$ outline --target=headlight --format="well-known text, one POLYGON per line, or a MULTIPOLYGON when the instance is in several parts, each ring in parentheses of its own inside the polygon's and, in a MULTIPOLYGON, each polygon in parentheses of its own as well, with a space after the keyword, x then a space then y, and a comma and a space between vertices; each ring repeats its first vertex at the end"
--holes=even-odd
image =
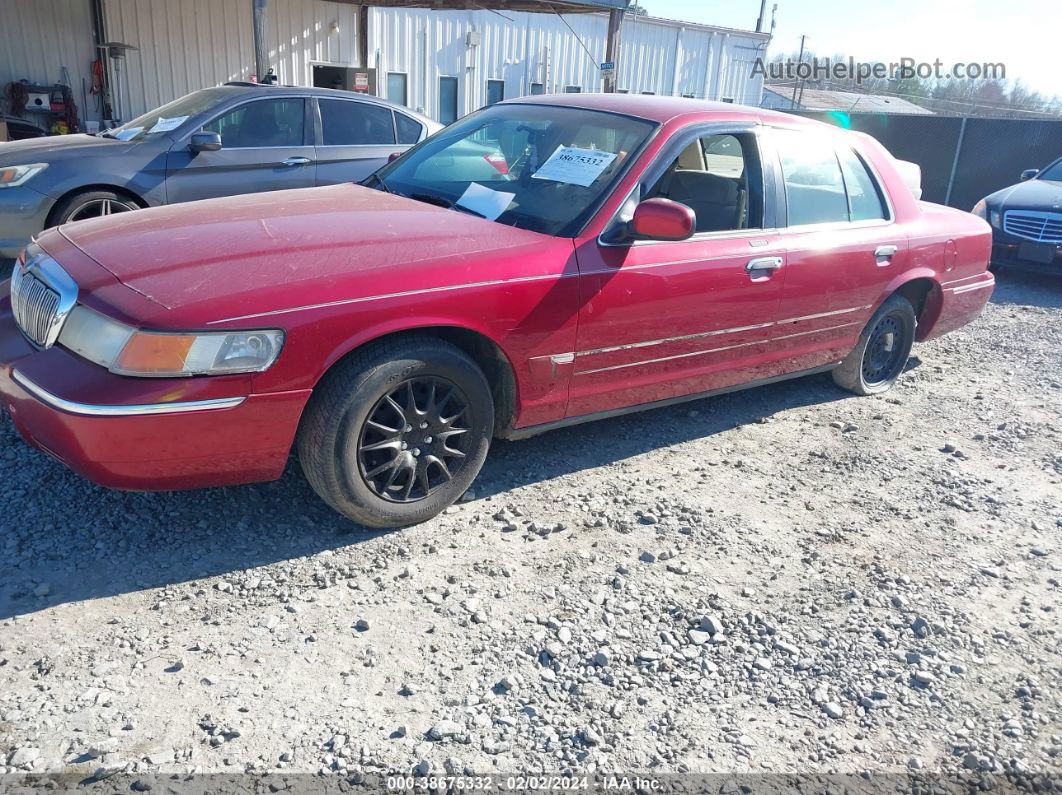
POLYGON ((59 338, 59 344, 119 375, 150 377, 172 377, 260 372, 269 368, 276 359, 283 344, 284 334, 278 330, 193 333, 169 333, 138 330, 79 305, 70 314, 59 338))
POLYGON ((984 199, 977 202, 972 209, 971 213, 983 219, 986 219, 986 203, 984 199))
POLYGON ((990 210, 988 219, 991 226, 997 228, 1001 228, 1001 212, 997 210, 990 210))
POLYGON ((24 184, 33 177, 48 167, 46 163, 13 166, 0 168, 0 189, 10 187, 16 187, 24 184))

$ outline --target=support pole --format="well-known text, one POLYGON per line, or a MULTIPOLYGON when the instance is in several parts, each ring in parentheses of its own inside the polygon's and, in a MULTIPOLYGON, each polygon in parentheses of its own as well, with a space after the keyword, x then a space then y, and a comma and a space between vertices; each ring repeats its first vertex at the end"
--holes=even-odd
POLYGON ((944 200, 944 204, 950 206, 952 194, 963 146, 967 125, 968 117, 963 116, 957 141, 944 200))
POLYGON ((369 12, 370 6, 367 4, 361 4, 358 9, 357 35, 358 63, 364 70, 370 68, 369 57, 369 39, 368 35, 369 23, 369 12))
POLYGON ((620 31, 624 12, 619 9, 612 9, 609 13, 609 17, 606 52, 606 61, 615 64, 615 68, 611 74, 605 78, 604 92, 609 93, 614 93, 616 88, 616 80, 619 66, 618 62, 620 43, 620 31))
POLYGON ((269 64, 267 38, 267 21, 266 17, 268 4, 268 0, 252 0, 253 18, 253 32, 256 76, 259 82, 264 82, 269 69, 269 64))

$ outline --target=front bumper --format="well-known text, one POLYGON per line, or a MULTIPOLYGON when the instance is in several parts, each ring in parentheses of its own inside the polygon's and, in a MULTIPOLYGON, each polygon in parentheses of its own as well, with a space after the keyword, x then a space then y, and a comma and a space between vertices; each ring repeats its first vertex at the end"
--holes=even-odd
POLYGON ((1050 262, 1028 259, 1029 245, 1034 243, 1006 233, 993 227, 992 264, 1037 273, 1044 273, 1062 276, 1062 245, 1038 244, 1041 251, 1054 249, 1053 257, 1050 262))
POLYGON ((0 258, 15 258, 34 236, 44 229, 47 219, 55 200, 26 186, 0 189, 0 258))
POLYGON ((75 472, 105 487, 142 491, 171 490, 243 484, 277 479, 284 470, 309 390, 251 395, 249 377, 166 379, 142 379, 119 377, 58 347, 37 351, 16 328, 8 300, 0 300, 0 405, 8 410, 18 431, 28 443, 54 457, 75 472))

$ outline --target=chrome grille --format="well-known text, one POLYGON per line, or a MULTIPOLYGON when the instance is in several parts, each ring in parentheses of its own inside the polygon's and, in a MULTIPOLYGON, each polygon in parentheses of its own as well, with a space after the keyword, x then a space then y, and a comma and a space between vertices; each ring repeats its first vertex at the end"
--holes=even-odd
POLYGON ((31 245, 25 255, 25 261, 16 262, 10 282, 10 294, 13 314, 19 329, 37 346, 48 348, 55 344, 67 316, 75 304, 78 292, 77 285, 57 263, 35 245, 31 245))
POLYGON ((1045 243, 1062 244, 1062 213, 1057 213, 1034 211, 1014 210, 1004 212, 1003 228, 1006 233, 1026 239, 1045 243))
POLYGON ((12 306, 16 321, 24 333, 38 345, 46 346, 50 331, 58 318, 59 295, 30 273, 21 271, 17 266, 11 280, 11 292, 12 306))

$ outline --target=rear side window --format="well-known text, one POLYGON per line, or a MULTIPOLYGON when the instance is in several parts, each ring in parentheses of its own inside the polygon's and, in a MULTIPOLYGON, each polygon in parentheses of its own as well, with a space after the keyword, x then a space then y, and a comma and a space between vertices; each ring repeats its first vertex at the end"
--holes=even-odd
POLYGON ((418 122, 401 113, 395 113, 395 117, 399 144, 410 144, 417 143, 420 139, 424 127, 418 122))
POLYGON ((840 147, 838 154, 849 200, 851 221, 886 219, 887 214, 880 190, 862 159, 851 149, 840 147))
POLYGON ((778 131, 775 140, 781 164, 786 195, 789 226, 838 222, 848 222, 849 208, 840 166, 835 151, 828 141, 816 135, 791 131, 778 131))
POLYGON ((395 136, 392 111, 388 108, 377 106, 363 102, 340 100, 319 100, 322 124, 323 146, 381 145, 395 144, 395 136))

